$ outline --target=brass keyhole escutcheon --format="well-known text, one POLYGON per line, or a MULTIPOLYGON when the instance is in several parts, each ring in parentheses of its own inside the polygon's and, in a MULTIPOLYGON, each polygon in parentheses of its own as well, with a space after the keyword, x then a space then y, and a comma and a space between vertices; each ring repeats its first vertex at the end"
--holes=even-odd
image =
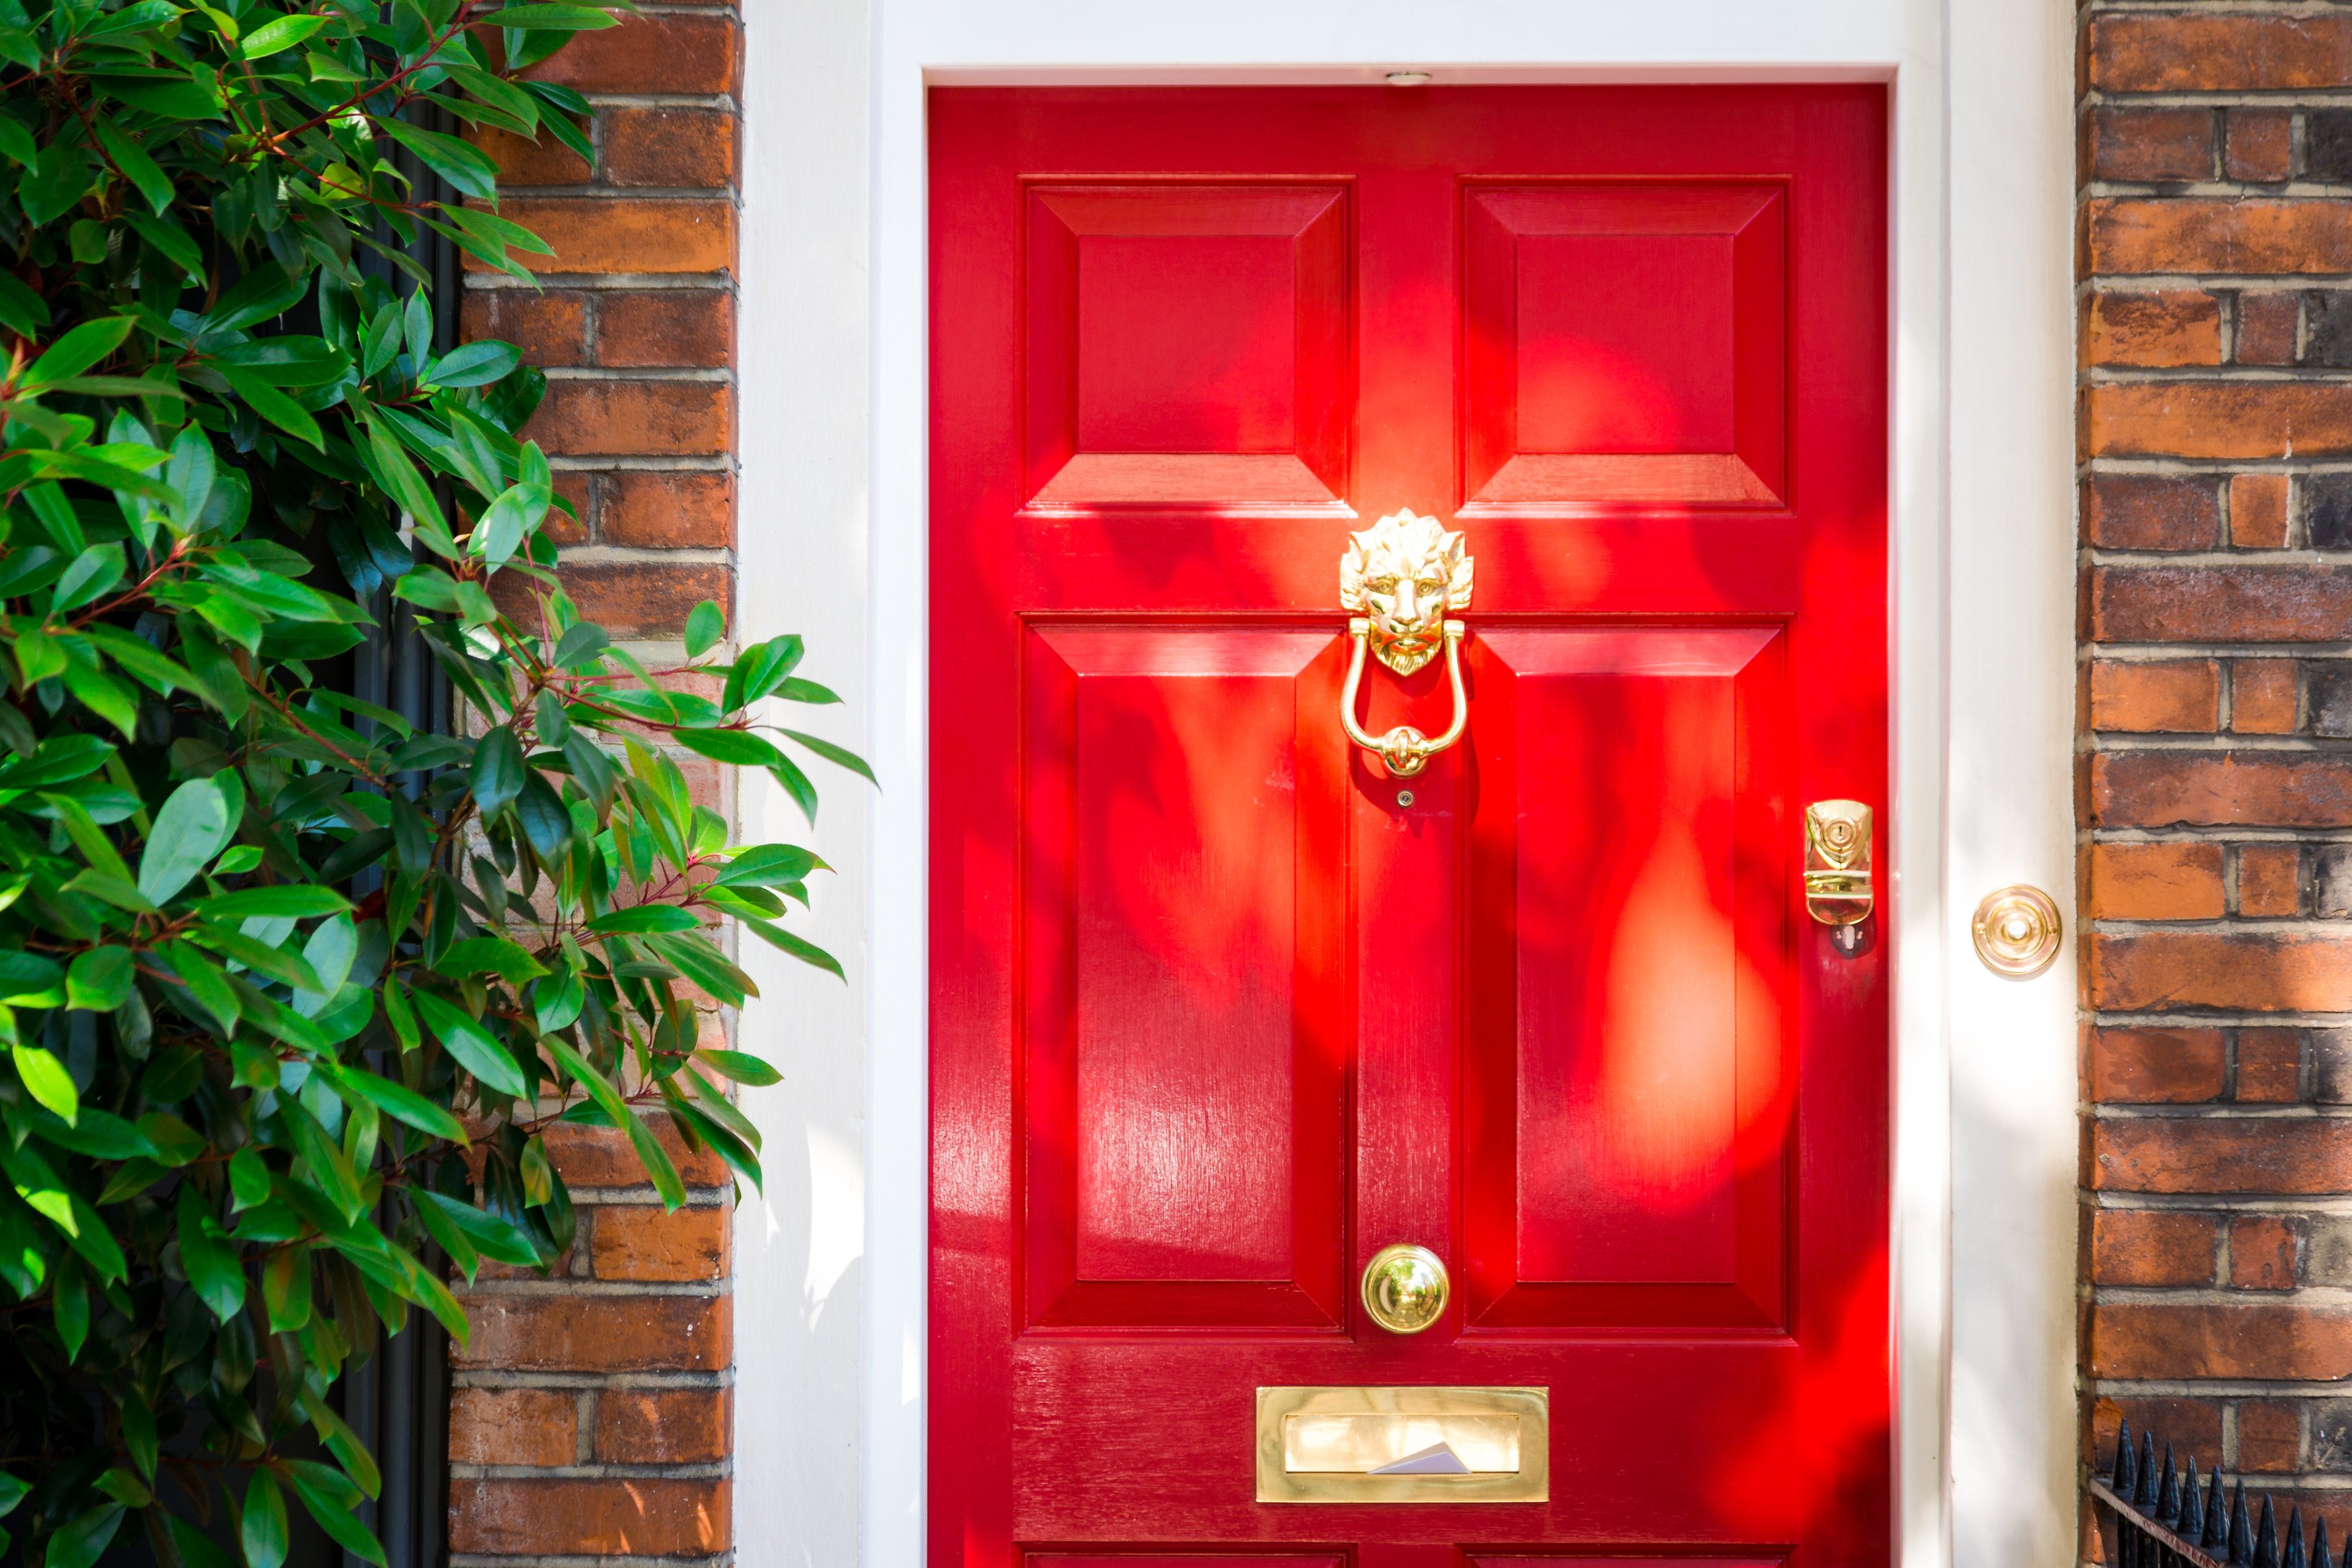
POLYGON ((1360 1294, 1367 1314, 1384 1330, 1402 1335, 1419 1333, 1434 1324, 1444 1311, 1450 1295, 1450 1283, 1443 1261, 1431 1250, 1419 1245, 1400 1243, 1384 1247, 1372 1258, 1363 1273, 1360 1294))

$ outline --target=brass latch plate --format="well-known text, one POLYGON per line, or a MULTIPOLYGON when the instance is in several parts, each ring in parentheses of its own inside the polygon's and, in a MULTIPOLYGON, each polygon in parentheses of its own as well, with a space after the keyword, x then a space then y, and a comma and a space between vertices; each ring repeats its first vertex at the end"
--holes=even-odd
POLYGON ((1256 1400, 1256 1500, 1263 1503, 1541 1502, 1549 1499, 1549 1389, 1538 1387, 1404 1386, 1261 1386, 1256 1400))

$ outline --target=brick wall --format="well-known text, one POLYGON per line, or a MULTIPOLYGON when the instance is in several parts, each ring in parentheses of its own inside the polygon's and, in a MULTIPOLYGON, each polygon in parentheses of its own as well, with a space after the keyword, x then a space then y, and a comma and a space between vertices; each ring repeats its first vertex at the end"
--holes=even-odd
MULTIPOLYGON (((478 138, 506 170, 502 211, 536 229, 558 254, 536 258, 539 288, 477 270, 467 274, 466 335, 512 340, 550 375, 549 395, 531 426, 582 521, 560 534, 567 586, 588 615, 648 653, 677 635, 691 606, 707 597, 731 610, 735 514, 734 268, 739 200, 740 22, 728 6, 654 5, 616 28, 583 35, 542 69, 591 99, 593 167, 551 142, 536 148, 491 132, 478 138)), ((489 1264, 467 1297, 474 1339, 452 1363, 450 1541, 452 1568, 509 1568, 514 1560, 618 1557, 709 1563, 730 1554, 732 1342, 728 1173, 708 1152, 690 1156, 663 1130, 691 1192, 688 1207, 667 1215, 618 1133, 559 1126, 548 1141, 579 1212, 578 1237, 550 1279, 489 1264)), ((699 758, 680 760, 705 803, 728 810, 715 768, 699 758)))
POLYGON ((2079 815, 2084 861, 2085 1406, 2088 1442, 2107 1450, 2119 1415, 2327 1515, 2339 1542, 2352 1515, 2352 5, 2093 3, 2082 9, 2079 276, 2083 669, 2079 815))

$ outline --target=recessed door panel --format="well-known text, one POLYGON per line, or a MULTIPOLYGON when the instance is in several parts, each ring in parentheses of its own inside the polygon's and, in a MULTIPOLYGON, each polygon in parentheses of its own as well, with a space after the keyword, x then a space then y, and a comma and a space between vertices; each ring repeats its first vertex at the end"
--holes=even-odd
POLYGON ((1136 626, 1039 627, 1029 637, 1024 900, 1028 945, 1026 1129, 1032 1321, 1042 1325, 1150 1322, 1331 1324, 1337 1313, 1345 1000, 1336 963, 1345 909, 1340 762, 1328 726, 1313 722, 1311 696, 1330 691, 1337 640, 1325 631, 1136 626))

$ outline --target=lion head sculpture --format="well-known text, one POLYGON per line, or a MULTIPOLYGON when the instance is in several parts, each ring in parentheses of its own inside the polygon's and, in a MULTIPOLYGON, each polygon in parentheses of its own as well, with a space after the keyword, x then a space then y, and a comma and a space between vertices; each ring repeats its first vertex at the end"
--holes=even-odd
POLYGON ((1399 675, 1410 675, 1429 662, 1443 646, 1445 611, 1467 609, 1472 596, 1473 560, 1465 552, 1463 533, 1445 530, 1434 520, 1405 510, 1381 519, 1370 530, 1354 533, 1340 565, 1341 603, 1344 608, 1368 616, 1370 648, 1374 655, 1399 675))

